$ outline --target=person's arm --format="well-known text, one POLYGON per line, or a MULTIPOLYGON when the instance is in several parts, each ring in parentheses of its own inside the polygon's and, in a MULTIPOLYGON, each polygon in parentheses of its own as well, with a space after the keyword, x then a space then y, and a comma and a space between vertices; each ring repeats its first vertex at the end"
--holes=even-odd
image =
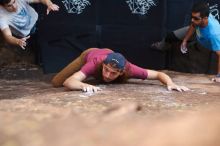
POLYGON ((50 0, 30 0, 30 2, 35 3, 41 3, 47 6, 47 13, 48 15, 50 11, 59 11, 59 6, 55 4, 50 0))
POLYGON ((211 80, 215 82, 220 82, 220 51, 216 51, 216 52, 218 59, 218 68, 216 77, 211 80))
POLYGON ((220 76, 220 51, 217 51, 218 61, 218 73, 220 76))
POLYGON ((187 53, 187 41, 191 38, 195 31, 195 26, 194 28, 193 24, 191 24, 183 40, 181 44, 181 52, 183 53, 187 53))
POLYGON ((26 40, 30 38, 30 36, 29 36, 19 39, 13 36, 9 27, 8 27, 2 30, 2 32, 3 36, 7 43, 14 45, 20 46, 21 48, 25 49, 26 44, 26 40))
POLYGON ((169 76, 167 74, 160 72, 152 70, 145 69, 137 66, 138 65, 131 64, 129 61, 128 65, 129 69, 130 78, 143 79, 149 79, 158 80, 162 83, 166 85, 168 90, 177 90, 181 92, 181 91, 185 91, 189 90, 189 89, 183 86, 178 86, 175 84, 173 82, 169 76))
POLYGON ((166 85, 168 90, 176 90, 181 92, 184 91, 188 91, 189 89, 183 86, 179 86, 174 83, 173 82, 170 77, 166 74, 165 73, 152 70, 147 70, 148 75, 147 79, 151 79, 156 80, 154 79, 158 80, 165 85, 166 85))
POLYGON ((193 35, 195 31, 195 26, 194 28, 193 24, 191 24, 183 40, 183 42, 187 42, 191 37, 193 35))
POLYGON ((101 88, 85 83, 81 82, 86 79, 86 75, 83 72, 79 71, 75 73, 64 81, 63 86, 71 90, 81 90, 85 92, 96 92, 102 89, 99 89, 101 88))

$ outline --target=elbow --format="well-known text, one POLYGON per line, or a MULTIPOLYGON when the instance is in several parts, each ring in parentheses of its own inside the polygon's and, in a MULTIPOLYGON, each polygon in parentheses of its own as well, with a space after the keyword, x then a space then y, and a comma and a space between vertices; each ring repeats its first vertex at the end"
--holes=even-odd
POLYGON ((67 88, 70 89, 70 84, 71 84, 69 80, 68 79, 64 81, 62 85, 67 88))
POLYGON ((70 90, 75 90, 76 88, 75 81, 71 79, 66 79, 63 83, 62 85, 66 88, 70 90))

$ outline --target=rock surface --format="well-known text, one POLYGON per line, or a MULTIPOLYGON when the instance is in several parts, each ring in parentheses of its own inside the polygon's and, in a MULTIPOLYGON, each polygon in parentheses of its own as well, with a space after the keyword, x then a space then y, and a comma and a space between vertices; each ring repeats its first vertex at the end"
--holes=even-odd
POLYGON ((175 72, 167 72, 173 79, 178 84, 189 87, 192 90, 184 93, 173 91, 169 91, 157 81, 141 80, 131 80, 125 84, 108 84, 98 85, 104 90, 94 94, 83 93, 80 91, 67 91, 63 88, 53 88, 50 83, 51 75, 44 75, 39 68, 32 66, 20 66, 19 68, 15 67, 2 68, 0 72, 0 145, 3 146, 149 146, 169 146, 173 145, 178 146, 220 146, 219 132, 220 130, 220 95, 220 84, 211 82, 211 76, 200 74, 186 74, 175 72))

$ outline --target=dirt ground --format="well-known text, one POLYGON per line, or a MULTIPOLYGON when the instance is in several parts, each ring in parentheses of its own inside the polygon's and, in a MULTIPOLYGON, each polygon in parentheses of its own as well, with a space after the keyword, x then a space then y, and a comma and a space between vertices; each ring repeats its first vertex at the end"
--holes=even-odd
POLYGON ((141 80, 131 80, 125 84, 119 84, 99 85, 103 90, 95 94, 89 94, 78 91, 67 91, 63 88, 53 88, 50 83, 50 80, 53 75, 44 75, 38 67, 22 65, 14 68, 13 66, 2 68, 0 72, 0 146, 149 146, 220 146, 220 84, 211 82, 211 76, 200 74, 190 74, 166 71, 173 79, 175 83, 189 87, 191 90, 184 93, 173 91, 169 91, 157 81, 141 80))

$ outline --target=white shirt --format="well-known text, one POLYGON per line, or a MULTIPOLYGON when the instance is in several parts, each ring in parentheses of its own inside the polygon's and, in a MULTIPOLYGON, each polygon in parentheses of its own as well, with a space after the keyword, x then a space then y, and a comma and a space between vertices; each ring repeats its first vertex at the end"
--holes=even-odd
POLYGON ((17 5, 18 3, 18 8, 16 12, 8 12, 4 7, 0 6, 0 29, 3 30, 6 28, 10 28, 10 29, 12 32, 12 34, 18 36, 23 37, 28 36, 32 28, 35 24, 38 18, 38 16, 37 12, 27 3, 32 1, 28 0, 16 0, 17 5))

